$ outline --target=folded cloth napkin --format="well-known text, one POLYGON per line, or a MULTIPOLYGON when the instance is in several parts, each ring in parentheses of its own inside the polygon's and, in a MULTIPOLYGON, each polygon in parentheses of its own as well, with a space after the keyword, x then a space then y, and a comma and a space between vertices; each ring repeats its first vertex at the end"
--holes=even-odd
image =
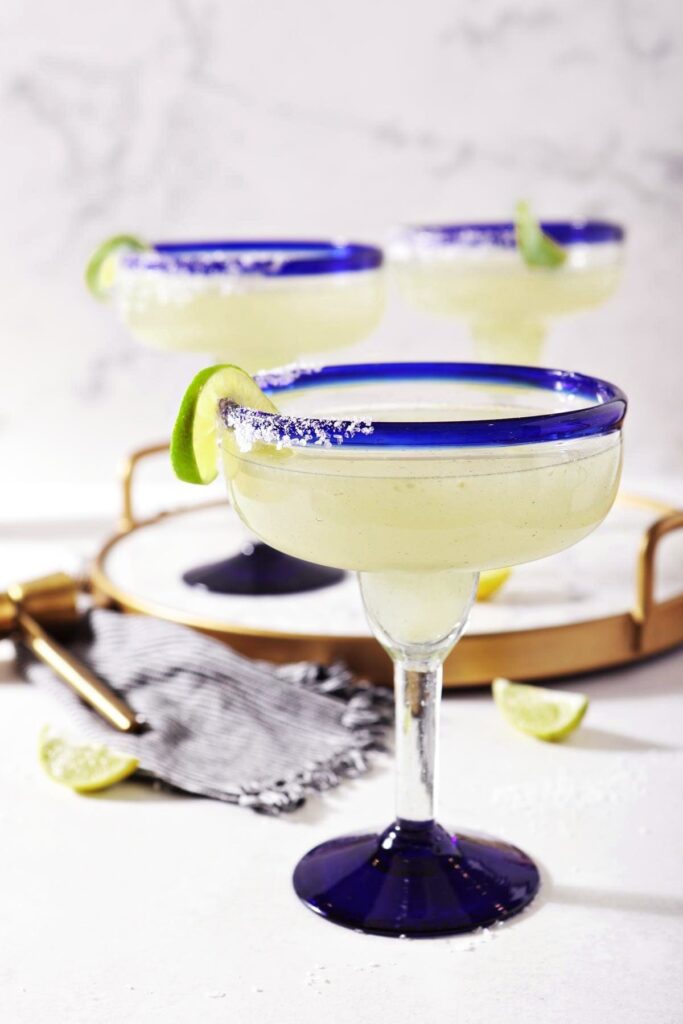
POLYGON ((343 777, 356 776, 367 770, 367 750, 380 748, 392 713, 389 692, 357 681, 341 662, 326 668, 309 662, 279 666, 242 657, 224 644, 185 627, 143 616, 93 609, 68 648, 112 688, 147 722, 148 730, 136 735, 119 734, 107 725, 52 673, 51 669, 27 655, 23 656, 24 675, 66 705, 81 734, 137 758, 144 773, 185 791, 245 806, 271 815, 301 807, 308 794, 336 786, 343 777))

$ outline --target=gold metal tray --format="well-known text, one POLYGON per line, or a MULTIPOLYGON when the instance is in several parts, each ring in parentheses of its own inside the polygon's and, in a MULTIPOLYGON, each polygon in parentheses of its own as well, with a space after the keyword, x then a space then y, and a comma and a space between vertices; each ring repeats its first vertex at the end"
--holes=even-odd
MULTIPOLYGON (((445 665, 445 685, 450 687, 484 685, 498 675, 527 680, 549 679, 599 670, 647 658, 683 643, 683 578, 674 595, 662 600, 656 598, 658 551, 662 538, 683 528, 683 512, 641 497, 621 495, 618 503, 643 515, 648 522, 635 536, 633 555, 626 567, 624 610, 532 628, 482 630, 466 633, 445 665)), ((149 518, 138 519, 134 510, 134 486, 140 462, 168 451, 166 444, 138 450, 126 460, 122 473, 123 505, 118 532, 110 538, 96 557, 91 574, 92 590, 97 600, 129 611, 150 614, 188 625, 226 641, 246 655, 282 662, 310 659, 328 662, 342 658, 358 673, 378 682, 390 682, 391 670, 389 658, 371 636, 306 631, 307 616, 303 614, 295 629, 269 628, 266 606, 261 598, 241 598, 264 616, 256 615, 257 624, 246 625, 221 614, 221 601, 229 600, 213 594, 212 613, 193 613, 166 598, 167 590, 160 579, 157 594, 122 583, 110 567, 125 545, 135 545, 135 557, 156 545, 156 564, 161 572, 168 546, 162 531, 175 530, 174 536, 185 536, 190 544, 201 532, 203 522, 213 509, 225 506, 225 501, 162 512, 149 518)), ((513 573, 513 580, 529 568, 524 566, 513 573)), ((319 596, 314 599, 317 605, 327 599, 319 596)), ((277 598, 278 602, 291 602, 293 598, 277 598)))

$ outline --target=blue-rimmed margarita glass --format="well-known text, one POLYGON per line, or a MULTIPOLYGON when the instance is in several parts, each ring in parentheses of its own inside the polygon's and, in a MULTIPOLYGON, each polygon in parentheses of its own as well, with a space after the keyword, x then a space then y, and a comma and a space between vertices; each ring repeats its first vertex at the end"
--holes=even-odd
POLYGON ((601 306, 616 289, 622 274, 625 234, 621 226, 600 220, 542 222, 542 229, 566 250, 566 260, 559 268, 527 266, 518 248, 512 222, 407 226, 397 231, 390 250, 399 286, 406 299, 420 309, 467 322, 474 342, 477 358, 495 362, 533 364, 540 362, 549 323, 556 318, 601 306))
MULTIPOLYGON (((383 251, 371 245, 310 240, 280 239, 156 243, 143 251, 121 250, 110 296, 121 318, 137 341, 161 350, 211 353, 217 361, 237 364, 250 372, 349 346, 369 335, 380 321, 384 305, 383 251)), ((239 594, 284 594, 316 589, 337 582, 343 574, 337 569, 316 566, 307 561, 288 557, 261 544, 248 543, 240 553, 222 561, 188 570, 183 580, 216 592, 239 594)))
POLYGON ((442 935, 470 930, 515 915, 532 900, 539 886, 539 871, 526 853, 506 843, 442 827, 435 819, 436 750, 443 661, 463 631, 480 570, 512 565, 553 554, 579 541, 602 521, 615 499, 621 467, 621 428, 627 404, 619 389, 601 380, 559 370, 460 363, 392 363, 344 366, 257 378, 283 413, 260 413, 223 401, 218 419, 225 474, 233 505, 256 535, 283 552, 358 573, 369 626, 394 661, 396 706, 396 818, 387 828, 331 840, 305 854, 294 872, 294 890, 309 907, 338 924, 387 935, 442 935))

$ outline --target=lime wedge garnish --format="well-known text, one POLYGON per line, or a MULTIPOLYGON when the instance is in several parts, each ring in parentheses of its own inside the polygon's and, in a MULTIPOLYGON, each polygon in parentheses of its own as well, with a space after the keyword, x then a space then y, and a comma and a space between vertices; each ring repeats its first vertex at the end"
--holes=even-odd
POLYGON ((92 792, 107 788, 131 775, 138 766, 138 760, 133 757, 116 753, 102 745, 77 745, 52 734, 45 728, 40 735, 39 755, 42 766, 51 779, 81 793, 92 792))
POLYGON ((244 407, 266 412, 277 412, 277 409, 261 390, 251 376, 241 369, 232 365, 216 365, 200 371, 191 382, 183 397, 173 430, 170 449, 171 462, 176 476, 183 481, 196 484, 207 484, 213 481, 217 475, 217 430, 216 425, 218 405, 221 398, 226 398, 244 407))
POLYGON ((538 221, 534 218, 528 203, 520 200, 515 207, 515 236, 517 244, 523 259, 528 266, 535 267, 556 268, 562 265, 567 259, 567 252, 543 231, 538 221))
POLYGON ((488 601, 503 585, 511 575, 512 570, 509 568, 498 569, 481 572, 475 600, 482 602, 488 601))
POLYGON ((588 706, 588 698, 582 694, 510 682, 510 680, 500 678, 493 681, 493 695, 495 702, 507 721, 519 730, 542 740, 553 741, 563 739, 576 729, 583 718, 588 706))
POLYGON ((93 296, 99 300, 104 300, 114 283, 116 277, 118 257, 123 250, 142 251, 149 247, 134 235, 119 235, 108 239, 101 243, 90 258, 86 267, 85 274, 86 285, 93 296))

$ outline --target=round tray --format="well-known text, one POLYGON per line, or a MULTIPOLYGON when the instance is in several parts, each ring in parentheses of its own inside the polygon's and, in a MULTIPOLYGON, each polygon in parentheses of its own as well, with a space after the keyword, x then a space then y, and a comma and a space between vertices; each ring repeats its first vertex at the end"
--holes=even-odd
MULTIPOLYGON (((683 643, 683 513, 644 498, 622 495, 605 523, 578 546, 553 557, 516 568, 508 582, 490 602, 475 604, 466 633, 445 664, 445 683, 448 687, 485 684, 498 675, 528 680, 572 675, 635 661, 683 643), (681 530, 662 547, 662 557, 656 557, 662 536, 681 530)), ((238 597, 214 594, 182 584, 182 573, 192 566, 217 560, 239 549, 246 537, 243 527, 224 501, 161 513, 149 519, 137 520, 133 511, 133 477, 139 461, 168 449, 165 444, 136 453, 127 460, 123 475, 124 507, 120 531, 103 546, 91 570, 92 589, 98 600, 188 625, 225 640, 246 655, 277 661, 314 660, 328 662, 343 658, 355 671, 377 682, 390 682, 391 661, 368 631, 355 578, 351 575, 337 585, 316 592, 282 597, 238 597)))

